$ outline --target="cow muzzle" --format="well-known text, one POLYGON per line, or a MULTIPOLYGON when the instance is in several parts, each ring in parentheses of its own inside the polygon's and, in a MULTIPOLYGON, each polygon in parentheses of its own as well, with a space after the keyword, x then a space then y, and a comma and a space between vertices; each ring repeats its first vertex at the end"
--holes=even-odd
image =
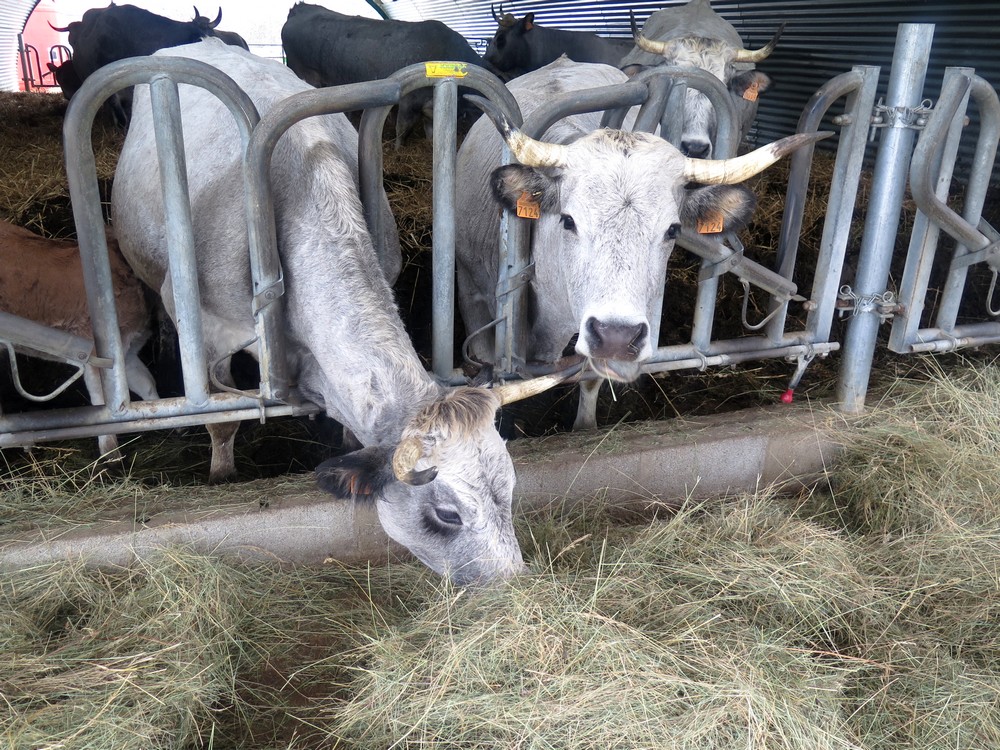
POLYGON ((609 379, 626 382, 634 380, 639 374, 639 363, 649 358, 652 352, 649 337, 649 326, 645 321, 627 320, 603 320, 591 315, 586 320, 577 343, 577 352, 588 358, 591 368, 600 375, 609 379))

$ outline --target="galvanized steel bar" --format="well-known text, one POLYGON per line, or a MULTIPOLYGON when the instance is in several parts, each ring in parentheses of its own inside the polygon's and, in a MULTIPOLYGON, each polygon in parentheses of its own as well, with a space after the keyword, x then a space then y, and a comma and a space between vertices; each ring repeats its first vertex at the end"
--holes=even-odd
POLYGON ((178 90, 175 82, 165 75, 154 75, 150 80, 150 99, 165 217, 165 229, 171 282, 185 393, 192 403, 199 406, 207 402, 209 390, 207 362, 203 334, 197 260, 195 250, 178 90))
MULTIPOLYGON (((919 209, 914 220, 906 261, 898 295, 900 307, 893 319, 889 340, 889 350, 902 353, 907 352, 919 328, 941 228, 919 209)), ((969 77, 975 73, 972 68, 946 68, 941 92, 949 92, 956 87, 963 92, 957 108, 952 115, 949 127, 943 132, 937 129, 932 130, 933 137, 943 136, 943 142, 934 145, 929 151, 922 149, 914 154, 911 171, 920 169, 919 160, 924 153, 934 159, 937 176, 934 192, 939 200, 945 201, 949 194, 954 166, 962 135, 964 117, 968 103, 969 77)), ((955 321, 953 315, 944 327, 951 328, 955 321)), ((965 270, 961 270, 961 275, 964 283, 965 270)), ((942 325, 940 316, 937 324, 942 325)))
POLYGON ((433 151, 433 235, 432 272, 433 276, 432 361, 433 372, 440 378, 447 379, 454 367, 454 341, 456 238, 455 218, 456 208, 457 95, 457 86, 454 78, 445 78, 434 86, 433 151))
POLYGON ((105 100, 123 88, 147 82, 155 75, 162 73, 170 75, 176 80, 206 88, 222 100, 233 115, 241 132, 247 137, 257 117, 253 104, 232 79, 213 67, 198 61, 181 58, 131 58, 108 64, 89 76, 69 104, 64 123, 64 136, 67 175, 81 256, 97 355, 114 361, 113 369, 104 371, 102 379, 106 404, 111 411, 124 417, 129 403, 124 364, 124 352, 120 341, 96 169, 91 137, 93 120, 105 100))
MULTIPOLYGON (((384 267, 388 250, 381 244, 386 229, 382 224, 383 213, 377 208, 384 192, 383 177, 382 134, 385 121, 394 103, 407 94, 420 88, 433 85, 441 78, 427 78, 427 63, 417 63, 397 71, 384 81, 399 84, 399 94, 394 102, 379 106, 369 104, 362 116, 359 131, 359 177, 361 198, 365 217, 380 262, 384 267)), ((520 126, 522 119, 520 111, 513 96, 500 80, 484 69, 474 65, 466 65, 459 84, 464 88, 470 89, 489 99, 516 125, 520 126)), ((370 86, 367 82, 357 86, 370 86)))
MULTIPOLYGON (((872 192, 865 224, 865 231, 855 285, 856 294, 866 296, 883 292, 888 275, 907 175, 906 167, 916 131, 897 121, 884 130, 875 165, 872 192)), ((911 109, 920 104, 934 30, 933 24, 900 24, 885 104, 891 109, 904 108, 911 109)), ((880 318, 873 311, 859 314, 851 319, 847 332, 837 393, 840 408, 847 413, 857 413, 863 410, 880 318)))
MULTIPOLYGON (((833 78, 809 99, 799 119, 796 133, 817 133, 826 114, 835 102, 846 96, 847 100, 838 121, 842 124, 831 182, 825 220, 812 288, 813 309, 809 312, 806 325, 812 341, 824 341, 829 337, 850 229, 853 221, 855 201, 864 160, 868 131, 878 85, 879 68, 875 66, 856 66, 852 71, 833 78)), ((775 267, 781 276, 790 279, 794 273, 815 143, 795 151, 791 156, 788 183, 775 267)), ((788 308, 782 300, 772 300, 769 312, 778 306, 782 308, 768 324, 766 331, 774 341, 783 336, 788 308)))
MULTIPOLYGON (((967 273, 967 265, 961 262, 965 256, 981 250, 991 242, 978 228, 1000 139, 1000 100, 994 87, 977 75, 969 75, 970 94, 978 109, 980 117, 980 130, 965 192, 963 215, 959 216, 928 190, 930 179, 924 162, 915 160, 911 176, 912 191, 917 205, 957 241, 952 266, 945 284, 935 324, 946 330, 953 326, 956 320, 967 273)), ((943 114, 951 109, 953 96, 942 96, 939 106, 943 114)), ((933 134, 940 127, 939 122, 928 122, 928 129, 933 134)), ((918 143, 917 155, 924 159, 922 144, 918 143)))

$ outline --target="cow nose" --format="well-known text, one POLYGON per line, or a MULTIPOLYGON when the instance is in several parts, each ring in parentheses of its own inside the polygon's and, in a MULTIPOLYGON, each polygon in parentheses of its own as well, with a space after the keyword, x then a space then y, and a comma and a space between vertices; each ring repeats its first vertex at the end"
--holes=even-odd
POLYGON ((681 145, 681 152, 686 156, 693 158, 707 158, 711 149, 711 145, 708 141, 698 140, 682 140, 681 145))
POLYGON ((644 346, 648 331, 647 323, 624 324, 601 321, 594 317, 589 317, 586 323, 587 343, 592 357, 627 361, 633 361, 637 359, 644 346))

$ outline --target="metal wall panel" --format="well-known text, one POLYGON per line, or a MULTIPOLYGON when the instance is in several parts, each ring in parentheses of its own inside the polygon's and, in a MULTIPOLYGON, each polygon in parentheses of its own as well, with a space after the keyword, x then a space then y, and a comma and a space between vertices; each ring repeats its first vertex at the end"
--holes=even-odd
MULTIPOLYGON (((788 24, 775 53, 759 67, 773 77, 774 88, 761 98, 757 126, 750 136, 755 146, 792 133, 807 98, 824 82, 858 64, 882 66, 882 90, 884 94, 898 23, 935 23, 936 29, 927 82, 926 97, 936 100, 945 66, 969 66, 995 85, 1000 85, 1000 8, 996 0, 953 2, 946 0, 750 0, 738 2, 715 0, 712 7, 737 28, 747 46, 760 46, 768 40, 779 23, 788 24)), ((563 28, 592 31, 607 36, 630 36, 629 8, 633 9, 640 24, 656 9, 686 4, 680 0, 564 0, 560 2, 532 2, 504 3, 504 9, 519 16, 534 11, 538 23, 563 28)), ((440 19, 480 46, 492 35, 496 25, 490 12, 491 0, 391 0, 384 5, 391 17, 405 20, 440 19)), ((972 143, 965 143, 959 155, 958 174, 963 175, 971 155, 972 143)), ((994 168, 994 181, 1000 181, 1000 171, 994 168)))
POLYGON ((20 63, 18 59, 18 49, 17 36, 23 29, 27 19, 39 0, 3 0, 0 4, 0 58, 3 62, 0 66, 0 90, 13 91, 18 90, 21 72, 20 63))

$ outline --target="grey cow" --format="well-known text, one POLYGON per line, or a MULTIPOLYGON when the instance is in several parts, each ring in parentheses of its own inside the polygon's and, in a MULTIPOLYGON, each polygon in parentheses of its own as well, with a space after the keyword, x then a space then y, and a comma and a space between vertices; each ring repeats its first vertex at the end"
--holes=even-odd
POLYGON ((592 33, 552 28, 535 23, 533 13, 528 13, 519 20, 510 14, 499 16, 494 10, 493 15, 499 25, 484 55, 484 60, 502 73, 505 78, 510 79, 541 67, 555 60, 563 54, 577 62, 592 62, 616 65, 634 46, 633 39, 618 39, 602 37, 592 33))
MULTIPOLYGON (((315 5, 299 2, 291 8, 281 31, 281 37, 288 64, 300 78, 317 87, 331 86, 382 79, 411 64, 430 61, 453 61, 482 66, 483 61, 462 36, 438 20, 414 22, 374 19, 346 15, 315 5)), ((398 147, 422 116, 430 116, 431 89, 424 88, 403 97, 398 110, 396 124, 396 143, 398 147)))
MULTIPOLYGON (((510 209, 524 192, 536 199, 542 215, 533 228, 532 253, 534 276, 530 289, 528 359, 549 364, 559 359, 572 336, 577 335, 576 350, 602 379, 629 382, 639 375, 641 363, 652 355, 656 342, 649 340, 650 321, 676 236, 702 219, 723 217, 725 229, 739 229, 748 219, 755 204, 753 194, 738 183, 766 168, 793 149, 817 140, 818 136, 796 135, 726 161, 687 158, 667 141, 649 134, 599 128, 600 112, 567 117, 548 129, 543 142, 531 140, 502 122, 495 128, 484 117, 471 129, 458 154, 458 228, 457 237, 459 302, 466 330, 472 333, 495 318, 499 219, 495 199, 510 209), (500 166, 504 139, 520 164, 500 166), (688 189, 689 182, 705 186, 688 189)), ((572 62, 565 58, 513 80, 508 86, 525 116, 554 97, 566 92, 626 82, 626 74, 610 66, 572 62)), ((596 427, 596 401, 600 380, 583 384, 575 428, 596 427)), ((470 341, 469 352, 482 363, 494 362, 492 335, 477 335, 470 341)))
MULTIPOLYGON (((278 248, 283 269, 289 355, 300 392, 352 432, 364 448, 326 461, 318 469, 319 484, 337 497, 373 500, 385 531, 433 569, 462 583, 508 577, 524 567, 510 518, 515 469, 494 424, 494 413, 503 401, 530 394, 530 390, 445 389, 429 376, 412 347, 377 259, 362 213, 357 184, 357 135, 345 116, 312 117, 293 126, 277 143, 271 169, 278 248)), ((247 231, 244 212, 239 138, 228 112, 219 100, 201 88, 179 87, 201 295, 202 326, 209 363, 234 351, 254 337, 247 231)), ((112 211, 122 250, 140 278, 161 294, 165 307, 179 326, 172 302, 163 202, 160 189, 148 87, 139 86, 133 116, 114 180, 112 211)), ((309 88, 286 67, 212 39, 158 52, 156 56, 188 57, 213 65, 233 78, 264 115, 286 97, 309 88)), ((235 423, 209 425, 212 442, 212 479, 222 479, 233 471, 235 423)), ((232 384, 227 358, 217 374, 224 383, 232 384)))
MULTIPOLYGON (((711 0, 692 0, 687 5, 662 9, 653 13, 636 36, 636 46, 618 65, 630 76, 647 67, 665 64, 698 68, 710 73, 727 85, 734 102, 740 122, 740 137, 745 136, 757 113, 757 97, 771 86, 771 78, 753 67, 772 53, 781 33, 780 28, 768 44, 758 50, 746 50, 735 28, 711 8, 711 0)), ((686 94, 684 126, 680 146, 685 155, 702 158, 712 157, 716 123, 714 109, 706 96, 690 87, 686 94)))

